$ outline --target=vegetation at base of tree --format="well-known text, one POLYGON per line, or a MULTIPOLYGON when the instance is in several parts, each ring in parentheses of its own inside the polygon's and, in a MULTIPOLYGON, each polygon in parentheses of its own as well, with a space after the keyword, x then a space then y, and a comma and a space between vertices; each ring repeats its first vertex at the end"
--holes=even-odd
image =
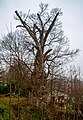
MULTIPOLYGON (((64 120, 63 116, 61 119, 62 114, 63 115, 67 116, 65 118, 65 120, 68 120, 71 116, 71 120, 72 120, 72 118, 75 113, 76 112, 72 109, 71 109, 67 111, 63 109, 58 108, 57 109, 55 105, 51 106, 50 106, 49 102, 45 107, 41 108, 41 106, 37 107, 38 106, 34 106, 29 102, 31 101, 27 101, 27 99, 23 97, 20 97, 20 120, 43 120, 41 119, 45 120, 43 119, 48 120, 64 120)), ((0 119, 3 120, 1 119, 5 120, 9 120, 9 97, 5 97, 3 96, 1 97, 0 98, 0 119)), ((12 118, 11 120, 17 120, 18 118, 17 112, 18 106, 17 100, 18 102, 18 100, 16 96, 12 96, 11 112, 12 118)))

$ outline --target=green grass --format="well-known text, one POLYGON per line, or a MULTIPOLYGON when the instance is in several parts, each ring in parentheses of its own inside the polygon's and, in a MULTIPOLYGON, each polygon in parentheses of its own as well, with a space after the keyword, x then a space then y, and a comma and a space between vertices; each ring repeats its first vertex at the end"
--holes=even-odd
MULTIPOLYGON (((3 96, 5 95, 0 95, 0 120, 9 120, 9 104, 10 98, 8 97, 3 96)), ((18 101, 18 97, 12 97, 11 100, 11 104, 16 105, 17 105, 18 101)), ((21 102, 26 98, 21 97, 20 98, 20 102, 21 102)))

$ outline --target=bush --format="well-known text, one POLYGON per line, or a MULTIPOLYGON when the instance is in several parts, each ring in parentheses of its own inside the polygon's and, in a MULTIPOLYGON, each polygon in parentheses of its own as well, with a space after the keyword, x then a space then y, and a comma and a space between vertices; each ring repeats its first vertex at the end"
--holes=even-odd
POLYGON ((10 90, 8 85, 6 86, 4 86, 0 85, 0 94, 5 94, 9 93, 10 90))

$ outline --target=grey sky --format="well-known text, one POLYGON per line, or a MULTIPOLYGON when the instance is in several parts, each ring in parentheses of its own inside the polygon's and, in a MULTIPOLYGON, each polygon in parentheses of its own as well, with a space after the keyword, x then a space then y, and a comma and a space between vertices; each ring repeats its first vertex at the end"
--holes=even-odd
POLYGON ((65 34, 70 40, 70 44, 71 48, 79 48, 80 50, 80 54, 77 58, 76 60, 76 64, 77 66, 81 66, 83 70, 83 63, 82 65, 83 57, 83 46, 82 48, 83 40, 83 33, 82 35, 83 29, 83 0, 0 0, 0 35, 3 34, 7 33, 6 25, 6 23, 10 31, 10 22, 12 22, 12 26, 14 30, 17 23, 18 22, 13 19, 14 11, 16 10, 25 12, 29 12, 28 11, 30 8, 31 12, 35 12, 38 10, 38 7, 41 2, 46 3, 50 4, 49 5, 49 9, 53 8, 58 7, 62 9, 63 15, 61 18, 61 20, 63 23, 63 29, 65 34))

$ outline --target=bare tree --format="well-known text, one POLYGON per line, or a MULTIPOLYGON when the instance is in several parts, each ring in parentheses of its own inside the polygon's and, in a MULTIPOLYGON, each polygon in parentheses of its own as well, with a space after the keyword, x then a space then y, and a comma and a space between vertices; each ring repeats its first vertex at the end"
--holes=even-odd
POLYGON ((16 20, 19 20, 20 24, 16 26, 21 28, 21 30, 20 31, 13 33, 9 33, 7 36, 3 37, 2 43, 1 44, 2 50, 1 54, 2 56, 2 60, 3 60, 8 64, 10 65, 10 53, 11 55, 11 68, 13 69, 15 66, 16 63, 16 68, 18 72, 19 79, 22 79, 23 75, 24 68, 28 68, 25 70, 29 73, 29 77, 24 79, 29 79, 28 83, 30 83, 29 86, 30 94, 32 97, 32 101, 34 105, 34 98, 38 98, 36 99, 42 102, 45 95, 45 94, 49 93, 51 93, 51 97, 52 96, 54 88, 53 86, 56 79, 56 75, 60 75, 59 79, 60 78, 61 78, 60 72, 61 74, 63 70, 62 67, 67 63, 72 60, 79 51, 78 49, 74 50, 70 50, 68 38, 64 35, 64 33, 62 29, 62 24, 59 18, 62 14, 61 10, 59 8, 55 8, 50 11, 48 9, 48 4, 43 4, 42 2, 39 6, 40 8, 38 13, 34 14, 32 14, 31 15, 29 10, 28 14, 16 11, 15 12, 16 16, 15 17, 16 20), (49 90, 47 84, 47 83, 50 84, 49 90))
POLYGON ((15 11, 16 15, 17 15, 16 19, 20 21, 21 24, 16 27, 21 27, 26 33, 29 39, 27 41, 31 46, 32 44, 32 52, 34 57, 33 66, 32 75, 33 83, 37 85, 39 84, 39 88, 41 84, 42 85, 45 85, 46 79, 47 78, 49 77, 52 65, 54 68, 55 66, 55 70, 54 75, 59 70, 60 66, 64 65, 65 64, 74 58, 74 57, 78 52, 79 51, 78 49, 74 51, 75 50, 70 50, 69 46, 69 42, 68 38, 65 37, 62 28, 62 24, 59 19, 59 17, 62 13, 60 9, 59 8, 55 8, 50 11, 50 13, 49 14, 48 8, 48 4, 42 4, 42 2, 39 6, 40 8, 39 12, 36 14, 30 14, 30 12, 27 14, 20 12, 19 14, 18 11, 15 11))
POLYGON ((12 89, 11 91, 12 87, 11 89, 12 83, 13 83, 16 89, 15 91, 17 95, 18 93, 18 120, 19 118, 19 103, 21 87, 25 84, 25 81, 27 84, 27 79, 28 77, 29 80, 28 72, 30 76, 30 72, 31 74, 30 64, 27 63, 26 65, 26 60, 28 57, 27 52, 28 54, 28 50, 26 49, 27 45, 26 47, 25 42, 26 36, 24 40, 24 37, 21 35, 23 35, 22 33, 24 32, 20 31, 17 31, 14 33, 10 32, 10 33, 7 34, 9 35, 4 36, 1 42, 1 56, 2 60, 1 58, 2 63, 5 62, 8 67, 7 71, 7 75, 6 75, 8 82, 10 86, 10 98, 9 105, 10 103, 9 108, 10 108, 9 113, 10 113, 9 116, 10 120, 12 116, 11 115, 11 105, 12 89), (26 79, 26 74, 27 76, 27 77, 26 79))

